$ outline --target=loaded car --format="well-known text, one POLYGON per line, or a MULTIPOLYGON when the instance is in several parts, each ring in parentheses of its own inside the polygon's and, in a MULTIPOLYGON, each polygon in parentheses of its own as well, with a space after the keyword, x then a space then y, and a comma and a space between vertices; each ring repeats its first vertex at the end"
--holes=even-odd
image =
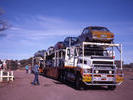
POLYGON ((34 55, 34 57, 44 57, 44 52, 45 54, 46 50, 39 50, 41 51, 37 51, 34 55))
POLYGON ((61 42, 57 42, 54 47, 55 50, 62 49, 64 49, 65 48, 64 43, 65 42, 59 41, 61 42))
POLYGON ((52 46, 50 46, 47 51, 48 56, 49 55, 53 53, 54 51, 54 47, 52 46))
POLYGON ((76 44, 77 44, 78 40, 78 38, 76 37, 66 37, 64 41, 65 48, 66 47, 72 46, 76 44))
POLYGON ((114 38, 114 34, 107 29, 106 27, 96 26, 91 26, 84 28, 84 29, 82 33, 78 38, 78 42, 100 42, 109 43, 113 42, 114 38))

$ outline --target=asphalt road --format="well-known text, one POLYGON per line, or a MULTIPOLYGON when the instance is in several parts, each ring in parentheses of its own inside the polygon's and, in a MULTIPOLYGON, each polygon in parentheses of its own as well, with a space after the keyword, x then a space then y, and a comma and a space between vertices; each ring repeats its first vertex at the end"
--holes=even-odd
POLYGON ((72 85, 67 85, 60 82, 59 81, 48 78, 41 76, 39 76, 40 84, 39 86, 34 86, 30 84, 34 77, 33 74, 26 74, 25 71, 21 70, 18 70, 14 72, 15 76, 15 80, 13 82, 5 83, 0 83, 0 100, 133 100, 133 72, 126 72, 125 75, 125 81, 113 91, 108 90, 104 87, 95 87, 89 88, 85 90, 75 90, 72 85))

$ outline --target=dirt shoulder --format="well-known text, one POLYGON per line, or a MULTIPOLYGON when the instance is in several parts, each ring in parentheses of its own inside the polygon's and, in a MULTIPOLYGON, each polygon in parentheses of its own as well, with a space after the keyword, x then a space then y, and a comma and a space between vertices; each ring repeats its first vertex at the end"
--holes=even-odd
POLYGON ((14 72, 15 78, 15 79, 13 82, 1 84, 0 82, 0 100, 87 100, 85 99, 96 100, 132 100, 133 96, 133 72, 125 72, 125 81, 113 91, 109 91, 104 88, 105 87, 97 88, 90 88, 86 90, 82 90, 78 91, 73 88, 72 86, 64 84, 56 80, 55 80, 41 76, 39 76, 40 84, 39 86, 34 86, 29 83, 32 82, 32 81, 34 77, 33 74, 26 74, 24 70, 18 70, 14 72))

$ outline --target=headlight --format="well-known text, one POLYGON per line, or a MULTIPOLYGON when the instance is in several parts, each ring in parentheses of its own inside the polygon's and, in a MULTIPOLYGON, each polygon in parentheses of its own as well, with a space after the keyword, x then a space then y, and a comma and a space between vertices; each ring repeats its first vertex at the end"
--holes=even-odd
POLYGON ((114 35, 111 35, 111 38, 114 38, 114 35))
POLYGON ((91 69, 84 69, 84 73, 91 73, 91 69))
POLYGON ((112 71, 109 71, 109 74, 112 74, 112 71))
POLYGON ((117 72, 115 73, 119 74, 123 74, 123 71, 121 69, 117 69, 117 72))
POLYGON ((96 72, 97 75, 99 71, 98 70, 94 71, 96 72))
POLYGON ((95 34, 93 34, 93 38, 96 37, 98 36, 95 34))

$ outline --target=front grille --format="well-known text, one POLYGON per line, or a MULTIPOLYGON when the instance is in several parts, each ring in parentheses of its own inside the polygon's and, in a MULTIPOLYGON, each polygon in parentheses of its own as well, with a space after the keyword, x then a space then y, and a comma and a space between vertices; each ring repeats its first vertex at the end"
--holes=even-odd
POLYGON ((109 74, 109 72, 110 70, 113 75, 115 72, 115 67, 113 63, 113 61, 93 61, 93 69, 95 74, 97 70, 99 72, 97 73, 104 74, 109 74))
POLYGON ((107 61, 93 61, 93 64, 113 64, 113 62, 107 61))
POLYGON ((98 68, 103 69, 114 69, 114 66, 112 65, 102 65, 98 64, 100 65, 94 65, 94 67, 100 69, 98 68))
POLYGON ((94 81, 93 84, 116 84, 113 82, 107 82, 105 81, 101 82, 103 81, 99 82, 94 81))
MULTIPOLYGON (((98 74, 99 73, 106 74, 109 74, 109 70, 99 70, 98 74)), ((114 74, 114 71, 112 71, 112 74, 114 74)))

